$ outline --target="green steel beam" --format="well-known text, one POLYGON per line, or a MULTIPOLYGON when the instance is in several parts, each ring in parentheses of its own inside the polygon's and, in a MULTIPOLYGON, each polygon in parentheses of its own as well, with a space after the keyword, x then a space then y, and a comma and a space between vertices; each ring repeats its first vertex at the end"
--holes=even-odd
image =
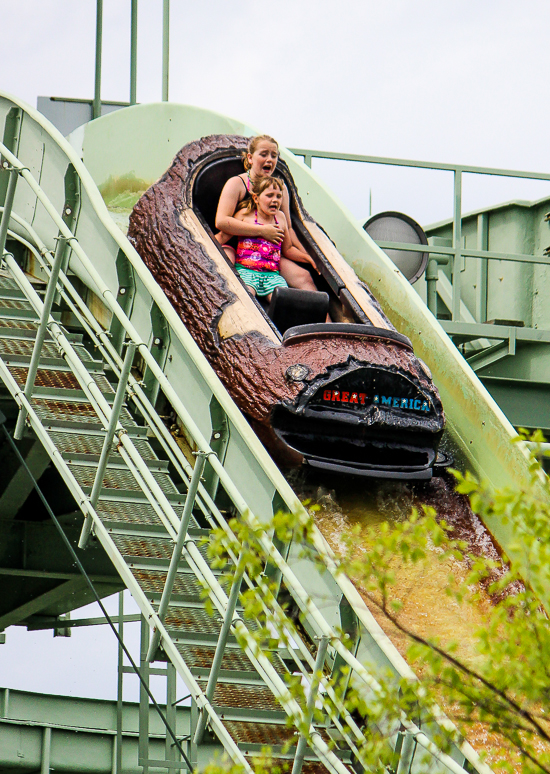
POLYGON ((52 588, 25 602, 25 603, 6 612, 0 618, 0 631, 10 626, 24 621, 29 617, 44 609, 64 603, 72 598, 80 596, 84 589, 85 581, 81 578, 76 578, 69 581, 61 582, 52 588))
MULTIPOLYGON (((3 472, 2 481, 0 485, 0 519, 3 521, 15 518, 33 490, 32 483, 21 464, 14 470, 12 465, 15 461, 13 455, 7 454, 7 449, 3 448, 0 457, 0 463, 3 472)), ((39 479, 51 462, 49 456, 38 441, 25 439, 21 450, 27 464, 32 471, 34 476, 39 479)))
MULTIPOLYGON (((453 247, 447 247, 439 245, 422 245, 422 252, 430 254, 471 257, 483 259, 492 259, 515 262, 546 265, 550 266, 550 257, 511 253, 482 250, 479 249, 475 250, 464 247, 457 249, 453 247)), ((396 249, 418 253, 419 249, 418 244, 403 243, 384 240, 375 242, 383 249, 396 249)))
MULTIPOLYGON (((18 152, 19 141, 23 114, 21 109, 13 106, 8 112, 5 122, 3 136, 3 143, 14 153, 18 152)), ((0 155, 0 205, 4 208, 6 201, 6 196, 9 184, 10 175, 9 174, 9 163, 4 160, 0 155)))
POLYGON ((461 292, 460 288, 461 278, 461 259, 463 247, 462 238, 462 171, 458 168, 454 174, 454 197, 453 220, 453 247, 455 251, 451 265, 452 283, 452 291, 451 314, 453 320, 460 320, 460 314, 461 292))
MULTIPOLYGON (((74 578, 80 577, 78 573, 60 572, 52 572, 41 570, 37 570, 6 567, 0 567, 0 576, 11 576, 21 578, 35 578, 59 580, 70 580, 74 578)), ((119 577, 115 574, 111 575, 100 575, 89 573, 89 575, 95 584, 102 584, 111 583, 119 577)))
MULTIPOLYGON (((26 624, 28 629, 37 630, 58 628, 60 620, 56 617, 44 616, 37 616, 26 619, 26 624)), ((92 617, 94 618, 72 619, 68 619, 62 623, 65 628, 75 628, 91 626, 105 625, 110 622, 104 617, 92 617)), ((139 622, 141 618, 140 614, 126 614, 121 617, 120 614, 116 616, 111 616, 111 621, 118 624, 123 623, 132 623, 139 622)))
MULTIPOLYGON (((476 263, 476 300, 475 317, 477 321, 483 323, 487 318, 488 267, 488 258, 484 257, 476 263)), ((488 217, 487 213, 480 213, 477 219, 477 250, 486 253, 488 252, 488 217)))
POLYGON ((515 339, 510 338, 508 341, 500 342, 475 353, 467 358, 467 362, 471 366, 473 370, 477 372, 508 356, 515 354, 515 339))
POLYGON ((509 340, 514 338, 516 342, 533 343, 531 344, 550 343, 550 331, 533 328, 510 326, 486 323, 471 323, 455 321, 439 320, 439 323, 450 337, 460 337, 462 341, 467 341, 479 338, 496 339, 503 339, 509 340))
POLYGON ((167 102, 169 98, 169 65, 170 21, 170 0, 163 0, 163 13, 162 36, 163 41, 162 48, 162 101, 167 102))
POLYGON ((93 107, 93 119, 101 117, 101 80, 102 58, 102 37, 103 15, 103 0, 96 0, 96 36, 95 59, 95 81, 93 107))
POLYGON ((130 53, 130 105, 136 104, 137 100, 137 36, 138 14, 138 0, 131 0, 131 30, 130 53))
POLYGON ((122 757, 123 705, 124 652, 122 647, 122 643, 124 636, 124 592, 120 591, 118 597, 118 633, 120 638, 117 650, 117 689, 116 712, 117 721, 116 724, 116 739, 115 774, 122 774, 123 770, 122 765, 122 757))
MULTIPOLYGON (((23 770, 45 773, 54 770, 88 774, 92 770, 98 774, 113 774, 116 750, 116 701, 87 699, 34 693, 0 687, 0 771, 23 770)), ((123 723, 121 731, 122 767, 124 774, 141 774, 142 770, 138 761, 138 704, 123 701, 123 723)), ((150 708, 148 720, 148 745, 152 759, 162 761, 165 745, 165 736, 155 712, 150 708)), ((178 738, 189 736, 190 707, 179 705, 176 709, 176 723, 178 738)), ((201 764, 207 764, 207 756, 203 752, 201 764)))

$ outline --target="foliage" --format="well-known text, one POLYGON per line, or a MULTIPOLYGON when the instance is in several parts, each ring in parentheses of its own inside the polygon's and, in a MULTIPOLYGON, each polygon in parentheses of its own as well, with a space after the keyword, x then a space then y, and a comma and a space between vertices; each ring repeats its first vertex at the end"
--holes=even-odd
MULTIPOLYGON (((333 675, 319 674, 326 709, 336 717, 345 717, 344 730, 368 730, 356 744, 356 755, 368 771, 394 770, 396 762, 388 739, 403 731, 404 718, 421 719, 423 727, 440 718, 439 702, 458 728, 441 723, 431 736, 444 751, 472 729, 482 729, 494 746, 491 763, 509 771, 550 772, 550 726, 546 714, 550 692, 550 635, 547 612, 540 600, 547 600, 550 587, 550 487, 535 454, 530 461, 531 484, 520 491, 494 491, 468 474, 456 473, 457 491, 468 496, 474 511, 486 522, 496 518, 509 525, 512 536, 511 554, 523 557, 523 569, 518 565, 499 567, 494 561, 468 553, 466 544, 453 540, 451 528, 430 508, 415 509, 407 519, 366 531, 359 528, 343 537, 339 571, 351 577, 371 607, 408 641, 407 659, 421 678, 391 674, 378 674, 376 687, 370 691, 354 680, 347 687, 346 666, 333 675), (445 594, 460 606, 476 605, 482 597, 491 599, 484 626, 475 635, 475 656, 464 659, 456 644, 423 635, 401 619, 403 600, 395 593, 396 567, 412 566, 420 569, 436 561, 449 568, 467 562, 467 573, 460 578, 450 571, 445 594)), ((258 655, 281 645, 290 649, 303 634, 299 608, 282 583, 274 561, 266 563, 264 527, 233 519, 226 530, 219 528, 207 545, 212 564, 224 568, 227 588, 244 577, 240 598, 243 619, 257 622, 254 634, 258 655)), ((278 514, 269 528, 277 545, 286 545, 293 536, 310 558, 323 563, 313 546, 315 505, 310 506, 310 520, 291 514, 278 514)), ((297 660, 295 673, 286 675, 286 703, 294 708, 288 719, 311 742, 306 685, 297 660)), ((218 774, 220 768, 238 774, 234 767, 221 763, 208 768, 208 774, 218 774)), ((269 753, 257 763, 259 774, 269 768, 269 753)), ((313 708, 313 718, 321 718, 320 710, 313 708)), ((539 433, 532 440, 543 443, 539 433)), ((237 637, 244 641, 236 626, 237 637)))

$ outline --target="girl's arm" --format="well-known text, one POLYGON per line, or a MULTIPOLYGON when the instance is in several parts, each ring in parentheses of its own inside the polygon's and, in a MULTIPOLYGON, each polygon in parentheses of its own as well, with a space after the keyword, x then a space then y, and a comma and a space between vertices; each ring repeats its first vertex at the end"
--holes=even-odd
POLYGON ((214 235, 214 239, 221 245, 223 246, 224 245, 230 240, 232 235, 220 231, 214 235))
POLYGON ((319 271, 314 261, 303 249, 299 249, 293 244, 290 229, 289 230, 287 219, 281 211, 280 216, 281 224, 284 229, 284 236, 281 248, 281 254, 286 258, 294 262, 310 264, 319 274, 319 271))
POLYGON ((234 217, 236 208, 242 198, 243 184, 242 179, 237 176, 227 180, 220 196, 215 221, 216 228, 225 233, 230 235, 260 237, 278 244, 282 241, 283 233, 279 226, 257 224, 239 220, 234 217))
POLYGON ((244 211, 240 210, 235 216, 234 219, 237 224, 241 224, 237 228, 238 234, 229 234, 225 232, 221 231, 217 232, 214 236, 214 239, 222 246, 226 244, 234 236, 247 236, 242 232, 246 230, 246 225, 243 229, 242 225, 244 221, 245 223, 245 218, 249 218, 249 216, 245 215, 244 211))

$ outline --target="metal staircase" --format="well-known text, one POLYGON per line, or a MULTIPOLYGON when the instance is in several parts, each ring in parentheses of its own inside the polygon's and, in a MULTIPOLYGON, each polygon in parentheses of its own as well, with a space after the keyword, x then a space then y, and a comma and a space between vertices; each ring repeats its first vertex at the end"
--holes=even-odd
MULTIPOLYGON (((339 774, 363 770, 361 746, 369 734, 368 720, 350 715, 330 684, 345 669, 367 698, 379 691, 378 676, 389 669, 398 676, 411 673, 379 629, 351 582, 336 573, 334 560, 320 533, 313 534, 317 560, 304 558, 299 542, 283 546, 260 526, 281 511, 305 515, 303 508, 246 423, 129 243, 111 221, 93 182, 68 144, 39 114, 9 97, 0 97, 0 123, 5 123, 0 178, 0 248, 5 267, 0 277, 0 378, 18 408, 14 436, 38 438, 84 516, 79 546, 85 548, 93 532, 134 598, 151 630, 144 663, 169 659, 189 689, 194 713, 187 754, 193 766, 206 764, 217 747, 250 772, 252 759, 266 744, 291 773, 328 771, 339 774), (251 578, 226 516, 235 516, 254 529, 266 569, 265 577, 251 578), (276 647, 257 640, 258 621, 244 619, 239 604, 240 590, 251 587, 262 601, 276 647), (228 590, 208 558, 207 546, 213 529, 222 529, 234 575, 228 590), (277 577, 299 613, 299 627, 267 591, 268 577, 277 577), (284 675, 301 675, 306 700, 298 703, 289 690, 284 675), (212 618, 205 610, 205 596, 216 613, 212 618), (323 720, 313 719, 314 707, 320 708, 323 720)), ((466 742, 443 754, 417 724, 403 717, 400 730, 389 737, 397 772, 425 771, 424 756, 430 755, 432 772, 489 771, 466 742)), ((164 763, 141 760, 145 772, 150 766, 185 769, 189 767, 174 754, 164 763)))

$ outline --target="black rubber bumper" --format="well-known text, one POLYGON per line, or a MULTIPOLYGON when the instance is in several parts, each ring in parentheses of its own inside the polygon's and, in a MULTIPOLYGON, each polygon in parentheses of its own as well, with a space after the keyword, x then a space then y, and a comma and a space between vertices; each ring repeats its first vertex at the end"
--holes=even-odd
POLYGON ((324 470, 332 472, 369 478, 397 480, 430 480, 433 475, 433 471, 431 467, 414 470, 401 470, 377 469, 370 467, 364 467, 351 464, 346 462, 329 460, 305 456, 304 463, 313 468, 324 470))

